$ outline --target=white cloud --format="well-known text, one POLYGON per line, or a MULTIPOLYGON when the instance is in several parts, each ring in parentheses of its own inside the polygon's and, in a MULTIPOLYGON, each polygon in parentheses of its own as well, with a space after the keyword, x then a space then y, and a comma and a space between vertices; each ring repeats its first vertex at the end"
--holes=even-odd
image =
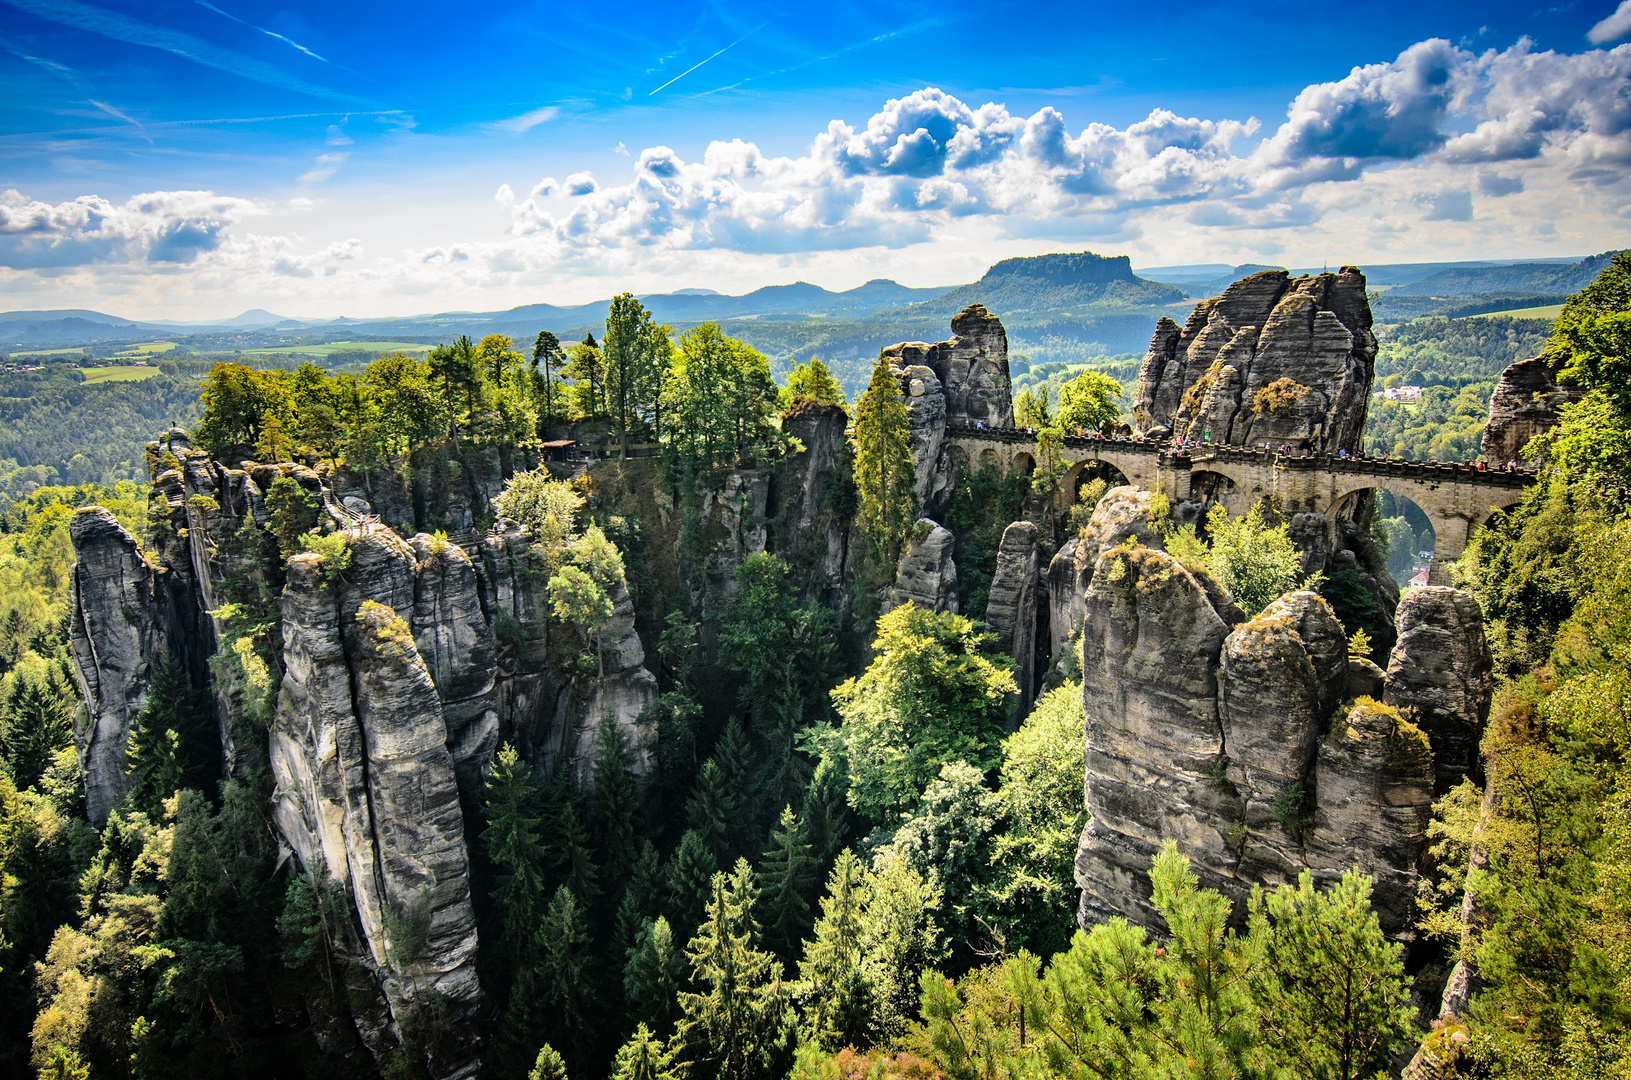
POLYGON ((493 124, 495 128, 517 135, 522 135, 535 128, 554 119, 560 113, 557 106, 546 106, 531 110, 525 113, 493 124))
POLYGON ((1587 34, 1588 40, 1595 45, 1602 45, 1619 39, 1631 34, 1631 0, 1622 0, 1615 12, 1595 24, 1587 34))
MULTIPOLYGON (((1080 246, 1129 253, 1145 265, 1190 261, 1359 262, 1585 252, 1626 244, 1631 227, 1631 44, 1570 54, 1538 50, 1528 41, 1481 53, 1433 39, 1295 94, 1282 121, 1184 116, 1160 107, 1125 127, 1087 121, 1050 107, 1022 115, 997 102, 971 104, 932 86, 887 102, 862 122, 830 121, 790 155, 767 154, 752 142, 721 138, 696 155, 657 145, 631 153, 626 174, 596 176, 568 158, 532 185, 474 176, 508 222, 504 235, 478 232, 495 208, 482 197, 427 216, 422 208, 446 197, 445 178, 411 179, 356 208, 345 193, 259 204, 206 192, 155 193, 118 205, 94 195, 52 206, 9 191, 0 200, 0 280, 10 298, 53 289, 56 306, 106 295, 203 306, 214 296, 244 298, 276 310, 356 314, 586 300, 618 291, 697 285, 733 289, 801 278, 844 288, 879 275, 927 285, 971 280, 998 258, 1080 246), (264 236, 245 231, 253 213, 278 222, 264 236), (164 284, 178 272, 189 276, 184 292, 164 284)), ((332 131, 329 148, 301 180, 326 180, 347 160, 332 131)))
POLYGON ((200 191, 155 192, 137 195, 120 206, 96 195, 54 205, 30 199, 13 189, 0 192, 0 266, 15 269, 50 270, 104 263, 188 264, 220 247, 228 227, 258 211, 255 204, 246 200, 200 191))
POLYGON ((313 167, 297 179, 301 183, 317 183, 328 179, 334 176, 349 157, 348 153, 335 152, 322 154, 315 157, 313 167))

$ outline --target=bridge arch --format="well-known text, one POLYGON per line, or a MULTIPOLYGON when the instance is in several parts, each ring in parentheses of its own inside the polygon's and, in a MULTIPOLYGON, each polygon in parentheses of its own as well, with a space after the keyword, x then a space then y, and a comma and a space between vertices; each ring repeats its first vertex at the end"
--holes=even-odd
POLYGON ((1071 465, 1067 471, 1062 488, 1074 504, 1082 488, 1096 479, 1103 479, 1109 487, 1125 486, 1133 482, 1122 469, 1112 462, 1099 458, 1078 460, 1071 465))
POLYGON ((1448 567, 1465 551, 1475 530, 1483 526, 1495 512, 1516 504, 1524 497, 1524 486, 1495 486, 1470 482, 1454 475, 1442 477, 1425 474, 1335 474, 1326 509, 1328 528, 1334 538, 1340 521, 1351 517, 1359 501, 1369 494, 1382 490, 1412 503, 1421 510, 1433 532, 1432 560, 1427 579, 1429 585, 1449 584, 1448 567))

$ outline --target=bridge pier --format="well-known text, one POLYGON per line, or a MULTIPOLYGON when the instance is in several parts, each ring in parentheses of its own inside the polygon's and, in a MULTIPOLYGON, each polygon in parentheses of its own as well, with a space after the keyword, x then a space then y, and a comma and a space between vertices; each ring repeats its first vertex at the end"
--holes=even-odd
POLYGON ((1433 520, 1435 535, 1435 544, 1428 580, 1428 585, 1452 585, 1448 567, 1463 554, 1469 542, 1474 523, 1459 516, 1446 514, 1433 520))

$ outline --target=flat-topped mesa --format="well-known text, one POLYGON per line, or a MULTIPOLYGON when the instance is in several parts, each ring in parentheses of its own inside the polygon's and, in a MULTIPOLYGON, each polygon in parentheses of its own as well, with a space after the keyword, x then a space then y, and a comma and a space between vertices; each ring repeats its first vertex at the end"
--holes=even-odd
POLYGON ((1133 410, 1134 422, 1143 433, 1215 444, 1256 446, 1288 444, 1298 449, 1324 453, 1360 450, 1378 350, 1362 272, 1352 266, 1338 272, 1292 278, 1285 270, 1264 271, 1235 282, 1218 297, 1198 303, 1182 328, 1168 318, 1160 319, 1141 369, 1133 410))
POLYGON ((1013 420, 1006 332, 999 319, 978 302, 958 313, 951 321, 952 339, 937 343, 905 342, 886 347, 881 353, 902 376, 903 392, 909 392, 905 371, 912 366, 928 367, 938 379, 945 397, 945 419, 953 425, 980 422, 995 428, 1011 428, 1013 420))

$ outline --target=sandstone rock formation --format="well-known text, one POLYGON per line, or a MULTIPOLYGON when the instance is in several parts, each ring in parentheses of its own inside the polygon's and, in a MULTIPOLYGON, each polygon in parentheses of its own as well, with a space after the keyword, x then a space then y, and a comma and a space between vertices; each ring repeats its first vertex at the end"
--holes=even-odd
POLYGON ((931 519, 941 517, 956 480, 956 466, 945 446, 946 429, 980 423, 992 428, 1013 427, 1006 333, 999 319, 979 304, 972 304, 952 319, 953 338, 939 343, 905 342, 886 347, 880 353, 897 379, 910 415, 911 454, 916 472, 915 488, 920 512, 931 519))
POLYGON ((972 304, 951 319, 952 339, 934 344, 907 342, 886 347, 881 355, 902 371, 917 364, 929 368, 944 389, 946 418, 954 424, 982 422, 991 427, 1012 427, 1013 421, 1006 333, 999 319, 979 304, 972 304))
POLYGON ((834 499, 832 478, 845 474, 850 453, 845 433, 850 418, 842 407, 833 405, 803 405, 783 414, 782 430, 804 445, 804 452, 788 456, 778 466, 772 480, 769 503, 770 533, 768 544, 822 599, 835 601, 850 568, 850 529, 839 513, 839 501, 834 499))
POLYGON ((1418 862, 1422 856, 1426 828, 1431 817, 1433 754, 1423 733, 1394 709, 1363 698, 1333 721, 1332 730, 1321 740, 1312 783, 1318 799, 1305 839, 1304 858, 1321 885, 1336 880, 1347 869, 1354 866, 1373 879, 1372 904, 1384 929, 1397 934, 1414 922, 1418 862))
POLYGON ((1086 713, 1086 802, 1091 815, 1076 860, 1076 877, 1082 891, 1080 917, 1084 926, 1118 915, 1144 925, 1156 925, 1147 877, 1150 861, 1166 839, 1176 839, 1206 886, 1225 887, 1220 870, 1234 864, 1234 849, 1225 825, 1238 817, 1238 799, 1216 782, 1225 748, 1217 707, 1216 659, 1230 628, 1193 574, 1165 553, 1141 545, 1108 549, 1098 560, 1087 596, 1087 616, 1082 635, 1083 694, 1086 713))
POLYGON ((1141 369, 1132 418, 1141 431, 1216 443, 1253 446, 1285 443, 1322 452, 1360 449, 1377 351, 1363 274, 1349 266, 1339 272, 1292 278, 1284 271, 1265 271, 1235 282, 1220 296, 1198 304, 1182 328, 1168 318, 1160 319, 1141 369))
POLYGON ((70 640, 84 704, 75 729, 76 748, 84 779, 88 817, 99 827, 124 794, 126 749, 133 724, 144 705, 153 669, 166 644, 151 608, 155 597, 155 575, 133 538, 106 509, 91 507, 77 511, 69 521, 69 536, 77 558, 70 585, 70 640))
POLYGON ((1037 643, 1040 553, 1037 546, 1037 527, 1030 521, 1020 521, 1009 524, 1002 536, 989 594, 986 621, 996 636, 999 647, 1015 660, 1014 674, 1019 693, 1010 715, 1011 725, 1016 725, 1029 711, 1036 694, 1037 643))
POLYGON ((1431 742, 1435 771, 1434 795, 1442 795, 1464 777, 1477 771, 1479 745, 1488 714, 1493 686, 1491 658, 1477 601, 1468 593, 1448 587, 1430 586, 1411 590, 1400 603, 1397 616, 1397 642, 1390 656, 1384 700, 1388 705, 1410 711, 1431 742))
POLYGON ((1348 658, 1345 631, 1323 598, 1312 592, 1289 592, 1249 622, 1216 583, 1161 552, 1130 541, 1103 551, 1088 581, 1082 638, 1087 824, 1076 860, 1083 926, 1118 914, 1152 927, 1158 918, 1149 904, 1148 863, 1164 841, 1175 841, 1203 883, 1242 902, 1253 886, 1290 882, 1305 868, 1327 882, 1355 864, 1375 879, 1375 904, 1385 931, 1402 936, 1413 922, 1415 882, 1435 785, 1436 726, 1447 749, 1438 782, 1472 764, 1461 752, 1487 704, 1488 658, 1472 597, 1450 590, 1419 590, 1400 608, 1400 645, 1386 678, 1374 664, 1348 658))
MULTIPOLYGON (((69 525, 78 560, 72 585, 73 647, 87 710, 76 732, 93 821, 100 823, 124 793, 125 744, 158 658, 173 652, 200 687, 210 678, 205 662, 234 631, 216 612, 230 599, 281 587, 282 639, 275 658, 272 714, 264 742, 241 720, 243 687, 226 678, 214 679, 225 765, 241 777, 268 766, 275 784, 273 822, 305 872, 339 882, 355 911, 355 924, 338 930, 337 946, 356 955, 375 976, 375 1000, 352 1000, 351 1018, 369 1049, 381 1056, 400 1044, 405 1016, 431 1000, 451 1019, 473 1016, 478 997, 465 806, 478 801, 493 753, 503 740, 515 744, 535 770, 588 784, 604 723, 622 728, 637 780, 654 769, 655 732, 639 719, 656 694, 627 588, 613 589, 614 618, 603 633, 604 677, 561 677, 560 650, 580 651, 577 640, 550 641, 545 575, 528 532, 508 521, 465 548, 422 532, 406 542, 384 525, 348 529, 349 564, 337 575, 315 554, 299 554, 280 567, 270 553, 268 493, 287 477, 329 511, 322 528, 363 512, 356 490, 346 510, 331 476, 297 463, 221 462, 191 447, 175 430, 149 445, 151 550, 145 553, 104 509, 82 510, 69 525)), ((732 517, 741 544, 718 558, 726 582, 743 550, 763 550, 767 477, 749 478, 720 494, 711 514, 732 517)), ((427 1064, 433 1076, 472 1076, 479 1058, 472 1025, 457 1024, 427 1064)), ((491 496, 483 485, 469 496, 477 502, 491 496)))
POLYGON ((923 539, 913 539, 900 559, 895 582, 886 599, 885 611, 910 601, 928 610, 958 612, 957 571, 954 559, 955 538, 949 530, 927 519, 920 519, 916 524, 923 539))
POLYGON ((1578 400, 1584 393, 1579 388, 1558 382, 1558 372, 1541 356, 1515 362, 1504 370, 1490 400, 1489 419, 1482 436, 1481 457, 1498 466, 1514 460, 1521 460, 1521 452, 1530 439, 1556 425, 1562 405, 1578 400))
MULTIPOLYGON (((369 965, 377 972, 396 1023, 426 995, 435 994, 458 1014, 472 1015, 478 1001, 475 919, 470 897, 467 852, 454 763, 438 692, 409 627, 380 596, 412 606, 413 557, 406 545, 387 532, 354 543, 350 578, 337 595, 319 555, 298 555, 289 562, 284 598, 284 680, 271 735, 274 817, 280 832, 310 872, 323 872, 344 888, 358 914, 369 965)), ((478 1064, 474 1040, 468 1040, 446 1060, 430 1062, 437 1076, 472 1076, 478 1064)))

